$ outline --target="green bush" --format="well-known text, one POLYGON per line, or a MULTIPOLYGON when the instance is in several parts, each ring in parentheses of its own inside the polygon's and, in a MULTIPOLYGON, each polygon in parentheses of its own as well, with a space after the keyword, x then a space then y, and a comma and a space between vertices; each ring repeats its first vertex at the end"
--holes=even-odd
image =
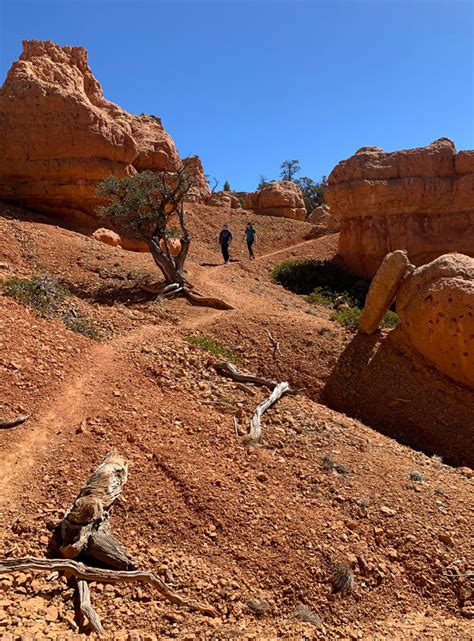
MULTIPOLYGON (((308 303, 332 306, 338 298, 342 297, 349 307, 335 311, 330 318, 344 326, 356 330, 358 326, 370 284, 369 280, 361 279, 351 273, 346 271, 332 261, 320 261, 309 259, 289 259, 275 266, 272 271, 273 280, 296 294, 303 294, 308 303)), ((387 328, 393 328, 399 325, 399 316, 390 309, 385 316, 382 325, 387 328)))
POLYGON ((241 364, 241 360, 237 357, 227 348, 216 340, 211 337, 206 335, 200 336, 190 336, 186 337, 187 342, 193 345, 196 345, 212 353, 217 356, 221 356, 227 360, 231 361, 237 364, 241 364))
POLYGON ((70 294, 67 288, 54 279, 48 276, 35 276, 30 279, 23 279, 16 277, 12 277, 7 279, 3 287, 3 291, 4 295, 11 297, 21 303, 30 307, 34 308, 37 314, 42 317, 51 317, 57 314, 66 297, 70 294))
POLYGON ((14 277, 7 279, 3 286, 3 295, 13 298, 19 302, 34 309, 38 316, 45 318, 59 317, 68 328, 98 341, 99 336, 94 324, 91 320, 79 316, 76 311, 74 305, 67 300, 72 294, 67 287, 49 275, 37 275, 29 279, 14 277))
POLYGON ((319 293, 334 299, 339 296, 343 296, 359 306, 363 306, 370 283, 368 280, 361 279, 351 273, 346 271, 332 261, 320 261, 312 259, 289 259, 275 266, 272 271, 273 280, 296 294, 309 295, 313 293, 319 293))

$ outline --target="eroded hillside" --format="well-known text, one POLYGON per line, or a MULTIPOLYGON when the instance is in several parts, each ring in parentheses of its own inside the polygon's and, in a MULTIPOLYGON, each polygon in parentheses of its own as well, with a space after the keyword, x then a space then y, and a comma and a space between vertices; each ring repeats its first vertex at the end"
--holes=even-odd
MULTIPOLYGON (((207 601, 218 610, 218 618, 204 617, 169 604, 145 585, 91 585, 92 599, 110 639, 310 639, 314 638, 385 639, 472 639, 472 480, 469 468, 456 469, 396 442, 349 416, 316 402, 328 399, 353 415, 382 414, 384 388, 398 376, 411 401, 398 401, 392 414, 407 431, 424 430, 436 411, 445 412, 451 440, 471 410, 472 398, 459 385, 445 404, 429 409, 429 390, 418 387, 427 376, 427 365, 418 360, 401 370, 403 350, 399 343, 373 352, 374 345, 383 343, 385 333, 372 340, 372 351, 354 341, 354 335, 330 320, 330 311, 318 305, 311 310, 304 300, 270 281, 270 267, 285 258, 299 256, 325 259, 334 255, 337 236, 310 240, 310 224, 268 217, 259 221, 258 259, 251 263, 245 259, 243 234, 236 233, 233 264, 222 266, 214 238, 224 221, 238 233, 248 218, 246 212, 193 205, 189 225, 194 232, 188 274, 202 292, 224 297, 237 308, 226 312, 191 307, 182 300, 158 301, 142 287, 160 279, 150 256, 110 247, 16 208, 3 208, 0 223, 1 279, 47 273, 70 287, 78 312, 95 323, 102 340, 97 342, 67 329, 60 319, 37 318, 33 310, 0 295, 2 393, 0 415, 33 414, 23 426, 0 432, 1 545, 6 557, 45 556, 52 528, 107 451, 116 448, 130 459, 129 481, 112 517, 114 530, 143 568, 154 569, 179 592, 207 601), (244 369, 304 388, 297 395, 284 397, 263 418, 263 446, 245 448, 241 437, 257 404, 268 394, 265 389, 244 386, 218 375, 212 366, 219 356, 199 345, 202 336, 214 338, 244 369), (332 593, 333 568, 338 563, 349 564, 355 575, 355 591, 345 596, 332 593), (274 360, 268 331, 279 341, 281 353, 274 360)), ((82 638, 67 581, 46 582, 46 576, 32 573, 1 577, 1 630, 15 638, 82 638)), ((432 394, 446 389, 430 370, 432 394)), ((403 397, 395 385, 392 401, 403 397)))

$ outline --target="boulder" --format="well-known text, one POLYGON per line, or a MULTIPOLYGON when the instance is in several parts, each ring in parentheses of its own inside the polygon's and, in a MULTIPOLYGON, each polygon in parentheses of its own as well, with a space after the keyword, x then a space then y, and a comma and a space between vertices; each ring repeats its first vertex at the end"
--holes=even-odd
MULTIPOLYGON (((0 91, 0 199, 18 202, 24 206, 81 223, 93 224, 97 207, 103 202, 96 194, 97 185, 111 173, 121 178, 143 170, 170 171, 182 165, 173 141, 163 127, 160 119, 152 115, 133 115, 105 99, 100 84, 94 77, 87 63, 87 51, 80 47, 61 47, 49 41, 30 41, 23 42, 23 50, 18 61, 14 62, 0 91)), ((202 180, 200 175, 196 180, 202 189, 202 180)))
POLYGON ((340 225, 340 221, 337 216, 334 216, 328 204, 323 204, 313 210, 306 219, 307 222, 325 229, 326 233, 339 231, 340 225))
POLYGON ((297 185, 290 181, 274 181, 264 188, 256 192, 246 193, 242 194, 244 201, 244 208, 249 209, 260 215, 266 215, 284 217, 299 220, 304 220, 306 216, 306 211, 303 198, 301 191, 297 185))
POLYGON ((402 285, 397 296, 396 308, 401 321, 401 327, 415 348, 442 372, 456 381, 474 388, 474 258, 457 253, 451 253, 440 257, 428 264, 418 268, 414 272, 402 285))
POLYGON ((364 334, 373 334, 377 329, 385 314, 391 306, 401 282, 409 270, 410 265, 406 251, 401 250, 397 250, 386 256, 371 283, 366 299, 364 309, 359 322, 359 331, 364 334))
POLYGON ((230 192, 223 191, 221 192, 216 192, 210 196, 207 204, 212 206, 236 209, 242 208, 241 202, 234 194, 230 192))
POLYGON ((92 238, 113 247, 121 247, 121 239, 119 235, 115 232, 111 230, 104 228, 97 228, 92 234, 92 238))
POLYGON ((449 251, 458 251, 474 256, 474 152, 466 151, 457 153, 454 144, 448 138, 442 138, 425 147, 388 153, 377 147, 364 147, 348 159, 340 162, 330 174, 325 194, 333 215, 341 219, 338 252, 347 268, 363 277, 373 277, 386 254, 396 249, 406 249, 410 261, 419 266, 449 251))

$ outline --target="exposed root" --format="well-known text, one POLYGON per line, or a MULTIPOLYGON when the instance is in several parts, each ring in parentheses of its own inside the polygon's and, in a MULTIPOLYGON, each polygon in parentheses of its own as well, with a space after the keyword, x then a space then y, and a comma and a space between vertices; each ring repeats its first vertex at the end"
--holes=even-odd
POLYGON ((287 381, 277 384, 270 396, 258 405, 252 418, 250 424, 250 429, 248 433, 245 437, 245 442, 249 444, 258 443, 261 439, 261 417, 265 411, 279 399, 282 395, 288 391, 289 387, 287 381))
POLYGON ((31 414, 27 414, 25 415, 20 415, 12 419, 0 419, 0 429, 7 429, 15 427, 20 425, 27 421, 31 416, 31 414))
POLYGON ((182 292, 186 298, 192 305, 201 306, 217 309, 226 310, 231 310, 236 309, 230 304, 223 300, 218 298, 208 297, 202 295, 197 292, 192 292, 187 286, 183 286, 182 292))

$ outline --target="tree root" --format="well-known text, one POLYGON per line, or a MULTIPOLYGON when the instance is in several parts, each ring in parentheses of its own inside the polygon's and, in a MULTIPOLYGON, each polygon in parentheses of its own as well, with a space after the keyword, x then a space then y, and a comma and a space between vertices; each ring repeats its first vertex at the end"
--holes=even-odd
POLYGON ((236 309, 229 303, 228 303, 222 299, 211 297, 207 297, 197 292, 193 292, 186 286, 182 288, 182 292, 186 298, 192 305, 201 306, 217 309, 224 310, 231 310, 236 309))
POLYGON ((157 589, 163 597, 174 604, 187 607, 193 610, 212 617, 217 616, 217 612, 213 607, 206 604, 201 604, 191 599, 185 599, 172 590, 154 573, 140 570, 130 571, 122 571, 91 567, 70 559, 43 559, 31 557, 24 558, 0 560, 0 575, 8 573, 30 570, 49 571, 67 571, 81 581, 90 581, 110 583, 127 582, 134 582, 138 581, 146 583, 157 589))
POLYGON ((7 429, 15 427, 20 425, 27 421, 31 417, 31 413, 26 415, 20 415, 12 419, 6 420, 8 419, 0 419, 0 429, 7 429))
MULTIPOLYGON (((227 375, 234 380, 241 383, 247 383, 266 387, 273 390, 279 383, 271 379, 268 379, 239 371, 233 364, 228 361, 218 361, 213 364, 213 368, 219 373, 223 375, 227 375)), ((292 394, 296 394, 299 390, 288 386, 286 393, 292 394)))

